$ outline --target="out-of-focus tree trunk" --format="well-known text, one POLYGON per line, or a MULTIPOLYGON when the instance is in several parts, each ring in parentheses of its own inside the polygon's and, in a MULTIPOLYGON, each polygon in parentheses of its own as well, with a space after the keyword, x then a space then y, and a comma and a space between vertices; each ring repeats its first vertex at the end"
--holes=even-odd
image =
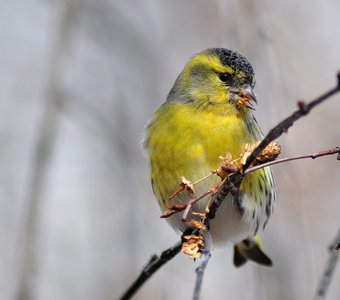
POLYGON ((67 50, 70 37, 71 21, 74 16, 74 12, 75 0, 59 2, 56 6, 56 31, 51 33, 54 37, 52 42, 53 46, 51 51, 48 76, 46 99, 43 112, 38 130, 36 141, 36 145, 34 149, 28 183, 26 198, 24 215, 22 229, 22 240, 21 266, 19 273, 18 298, 16 299, 23 300, 36 299, 35 295, 37 286, 34 281, 34 275, 39 272, 40 260, 40 249, 39 244, 44 242, 41 232, 41 215, 44 204, 44 193, 50 165, 50 161, 55 145, 55 138, 58 133, 59 121, 59 114, 64 104, 63 90, 62 86, 65 50, 67 50))

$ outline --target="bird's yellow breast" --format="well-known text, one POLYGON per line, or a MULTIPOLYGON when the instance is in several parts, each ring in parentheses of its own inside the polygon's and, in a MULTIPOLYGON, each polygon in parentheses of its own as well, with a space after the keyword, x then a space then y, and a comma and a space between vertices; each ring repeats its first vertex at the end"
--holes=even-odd
MULTIPOLYGON (((251 143, 255 142, 255 137, 248 132, 246 121, 245 111, 235 109, 232 105, 210 105, 203 108, 199 108, 187 103, 165 103, 156 111, 148 126, 148 130, 146 140, 146 146, 148 150, 150 158, 152 184, 154 192, 160 203, 163 211, 166 207, 168 198, 178 187, 180 183, 180 177, 183 176, 193 182, 208 174, 211 170, 216 169, 220 161, 219 156, 224 156, 227 152, 231 153, 234 159, 238 158, 246 143, 251 143)), ((211 187, 219 182, 218 177, 213 177, 210 181, 211 187)), ((185 202, 188 195, 183 194, 176 200, 185 202)))

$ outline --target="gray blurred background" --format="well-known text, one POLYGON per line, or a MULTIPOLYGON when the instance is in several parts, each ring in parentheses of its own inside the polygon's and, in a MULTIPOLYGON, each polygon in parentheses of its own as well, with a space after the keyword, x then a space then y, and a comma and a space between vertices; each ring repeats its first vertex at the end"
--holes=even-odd
MULTIPOLYGON (((176 242, 178 237, 159 216, 160 212, 152 194, 148 174, 148 164, 139 146, 145 124, 155 108, 163 102, 176 77, 190 56, 208 47, 226 47, 243 53, 252 63, 257 75, 256 91, 259 101, 256 116, 265 134, 276 123, 295 109, 297 99, 310 99, 335 85, 335 72, 340 69, 340 2, 336 0, 273 1, 267 0, 216 1, 96 0, 14 0, 1 2, 0 9, 0 238, 0 298, 21 300, 116 299, 138 274, 152 253, 158 253, 176 242)), ((274 267, 269 269, 249 264, 239 270, 232 267, 232 249, 214 251, 204 279, 203 299, 311 299, 327 259, 327 249, 339 228, 340 206, 339 195, 340 163, 333 157, 284 164, 274 167, 279 193, 279 201, 272 219, 263 237, 264 247, 274 261, 274 267)), ((283 148, 282 157, 318 151, 339 145, 340 96, 337 95, 300 121, 279 140, 283 148)), ((181 254, 159 271, 140 291, 134 299, 191 299, 194 282, 194 263, 181 254)), ((337 268, 327 299, 340 299, 340 267, 337 268)))

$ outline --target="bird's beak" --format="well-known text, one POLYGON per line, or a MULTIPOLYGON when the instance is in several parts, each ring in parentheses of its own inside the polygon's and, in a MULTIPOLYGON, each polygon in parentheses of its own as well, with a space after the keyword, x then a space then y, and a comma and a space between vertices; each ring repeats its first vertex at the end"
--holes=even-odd
POLYGON ((253 91, 251 85, 247 84, 241 87, 241 88, 234 91, 232 91, 232 98, 237 108, 241 108, 246 107, 250 109, 254 110, 253 103, 257 103, 256 97, 253 91))

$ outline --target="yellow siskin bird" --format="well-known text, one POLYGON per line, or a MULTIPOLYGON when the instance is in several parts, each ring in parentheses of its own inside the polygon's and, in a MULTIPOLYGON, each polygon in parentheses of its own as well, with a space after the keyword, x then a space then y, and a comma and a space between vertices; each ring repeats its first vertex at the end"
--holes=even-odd
MULTIPOLYGON (((247 143, 252 144, 262 139, 263 135, 253 114, 253 104, 257 102, 254 94, 255 78, 253 68, 246 58, 237 52, 222 48, 211 48, 193 56, 186 65, 176 80, 165 101, 154 113, 148 124, 144 144, 149 157, 152 188, 163 212, 173 205, 186 203, 195 196, 188 191, 181 192, 169 201, 169 197, 178 189, 181 175, 192 182, 202 179, 220 164, 220 157, 230 153, 233 158, 238 158, 247 143)), ((246 175, 240 187, 240 195, 237 201, 229 194, 224 201, 211 225, 210 230, 214 246, 234 244, 234 265, 239 266, 245 263, 248 259, 264 265, 272 265, 270 258, 262 252, 257 234, 264 229, 272 213, 276 195, 275 183, 271 170, 267 167, 246 175)), ((216 175, 195 185, 195 194, 199 195, 209 190, 221 181, 216 175)), ((179 213, 167 218, 171 225, 176 231, 183 232, 186 228, 179 213)), ((209 199, 208 195, 191 209, 196 212, 204 212, 209 199)))

